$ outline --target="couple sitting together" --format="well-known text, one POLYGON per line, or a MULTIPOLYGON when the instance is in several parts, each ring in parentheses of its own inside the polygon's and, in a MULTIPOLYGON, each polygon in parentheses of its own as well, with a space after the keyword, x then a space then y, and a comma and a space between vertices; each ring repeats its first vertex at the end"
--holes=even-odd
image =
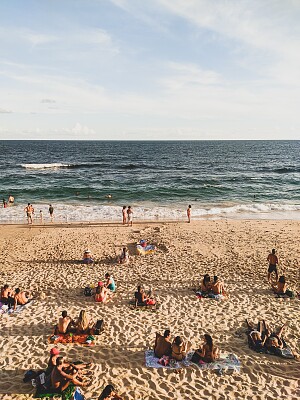
MULTIPOLYGON (((161 358, 169 357, 174 359, 178 361, 181 361, 185 359, 187 353, 191 347, 189 343, 185 343, 180 336, 175 337, 172 343, 171 339, 170 330, 166 330, 163 336, 157 333, 154 348, 154 352, 156 357, 161 358)), ((219 357, 219 349, 213 344, 213 340, 211 336, 205 333, 203 343, 199 347, 194 353, 192 357, 191 361, 198 364, 202 359, 202 362, 212 362, 219 357)))
POLYGON ((135 296, 135 307, 142 306, 148 306, 155 305, 156 303, 155 299, 153 298, 153 294, 151 288, 150 291, 146 294, 141 286, 138 286, 134 296, 135 296))
POLYGON ((201 282, 200 289, 197 293, 201 293, 201 295, 207 296, 209 297, 210 295, 214 296, 221 295, 225 296, 227 295, 224 288, 224 285, 217 276, 214 276, 213 282, 211 279, 209 274, 205 274, 201 282))
POLYGON ((27 291, 22 291, 18 288, 15 289, 15 293, 12 291, 14 290, 9 287, 9 285, 5 284, 1 289, 1 301, 4 305, 8 306, 8 310, 9 309, 13 308, 15 310, 18 305, 24 305, 28 303, 32 298, 29 292, 27 291))
POLYGON ((67 311, 63 311, 61 316, 58 321, 58 324, 56 325, 54 334, 64 334, 68 333, 85 334, 90 334, 95 324, 93 319, 89 318, 85 310, 81 310, 78 319, 74 320, 68 315, 67 311))
POLYGON ((105 282, 98 282, 98 283, 94 297, 95 302, 100 302, 105 303, 111 300, 113 295, 116 290, 116 285, 114 280, 112 276, 108 273, 106 273, 105 276, 105 282))

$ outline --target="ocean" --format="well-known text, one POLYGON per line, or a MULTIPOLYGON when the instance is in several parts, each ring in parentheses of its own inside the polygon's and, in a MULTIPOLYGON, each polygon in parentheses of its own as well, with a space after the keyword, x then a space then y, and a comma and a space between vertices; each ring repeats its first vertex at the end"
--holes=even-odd
POLYGON ((53 205, 55 221, 60 222, 85 221, 121 221, 121 207, 131 205, 134 213, 134 220, 185 220, 187 205, 192 205, 192 219, 215 218, 300 219, 300 141, 36 141, 0 141, 0 197, 7 200, 10 193, 15 199, 15 204, 7 208, 0 208, 0 223, 26 223, 24 208, 28 202, 32 202, 37 220, 42 209, 45 222, 49 221, 48 214, 49 203, 53 205))

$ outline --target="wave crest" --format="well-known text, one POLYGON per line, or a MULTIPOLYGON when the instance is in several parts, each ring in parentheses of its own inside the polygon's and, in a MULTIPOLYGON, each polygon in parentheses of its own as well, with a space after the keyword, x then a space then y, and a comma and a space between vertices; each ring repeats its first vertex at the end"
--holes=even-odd
POLYGON ((49 163, 47 164, 21 164, 21 168, 22 167, 26 169, 50 169, 67 168, 72 168, 73 166, 72 164, 54 163, 49 163))

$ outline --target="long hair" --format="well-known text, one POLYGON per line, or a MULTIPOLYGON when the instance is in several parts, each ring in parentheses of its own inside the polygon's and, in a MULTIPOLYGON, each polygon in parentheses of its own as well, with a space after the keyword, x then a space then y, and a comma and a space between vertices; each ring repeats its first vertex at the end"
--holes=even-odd
POLYGON ((77 324, 78 328, 79 328, 84 331, 85 330, 86 330, 89 324, 88 318, 85 310, 81 310, 79 316, 78 322, 77 324))
POLYGON ((206 343, 208 346, 211 352, 213 349, 213 341, 212 337, 208 334, 204 334, 204 336, 206 343))
POLYGON ((98 399, 99 400, 103 400, 107 398, 107 397, 111 395, 111 394, 114 390, 114 387, 111 385, 107 385, 102 392, 98 399))

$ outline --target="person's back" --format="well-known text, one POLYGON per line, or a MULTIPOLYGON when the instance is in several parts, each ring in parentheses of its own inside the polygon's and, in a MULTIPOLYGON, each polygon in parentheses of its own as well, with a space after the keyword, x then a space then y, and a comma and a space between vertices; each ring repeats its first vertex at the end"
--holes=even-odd
POLYGON ((215 295, 219 295, 223 294, 224 288, 224 287, 223 283, 219 280, 217 276, 215 276, 214 279, 214 281, 211 287, 212 291, 215 295))
POLYGON ((170 331, 166 330, 163 336, 157 333, 156 335, 156 339, 154 347, 154 352, 156 356, 160 358, 165 355, 166 356, 172 355, 171 354, 171 348, 170 335, 170 331))
POLYGON ((70 323, 71 325, 72 319, 72 318, 68 316, 66 311, 63 311, 61 316, 58 321, 58 332, 61 333, 67 333, 70 323))

